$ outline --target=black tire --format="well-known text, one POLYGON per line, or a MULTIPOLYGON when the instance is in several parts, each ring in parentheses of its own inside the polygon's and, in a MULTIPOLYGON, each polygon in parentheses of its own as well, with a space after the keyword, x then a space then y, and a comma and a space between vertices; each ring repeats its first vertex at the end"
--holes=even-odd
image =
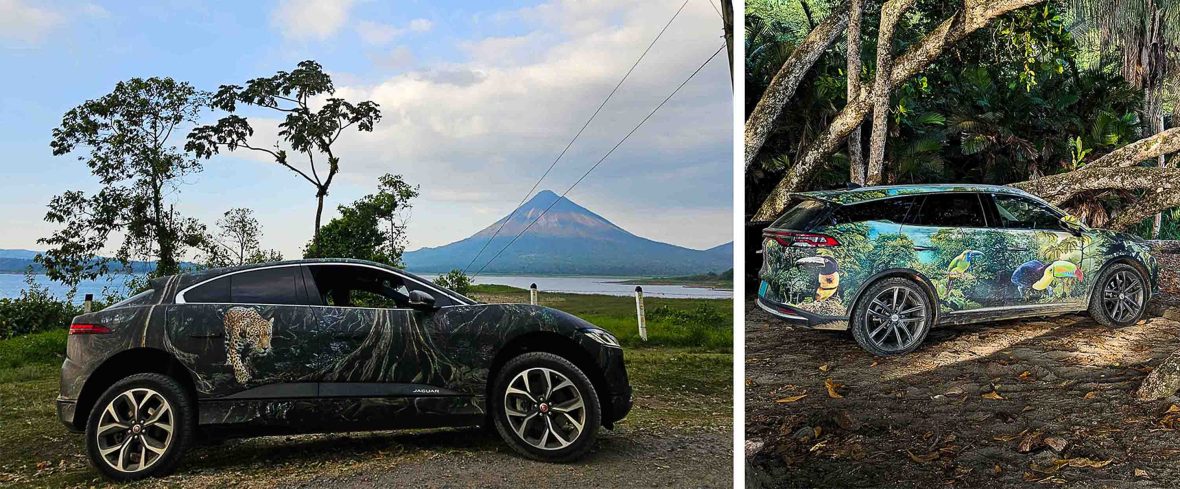
MULTIPOLYGON (((196 422, 196 411, 191 396, 176 380, 164 375, 153 373, 144 373, 129 376, 117 382, 107 389, 91 409, 86 428, 87 455, 91 465, 110 481, 125 482, 169 474, 176 468, 184 453, 193 441, 196 422), (140 468, 134 469, 129 463, 124 471, 115 466, 102 455, 103 444, 120 438, 125 441, 118 446, 127 445, 130 458, 135 458, 134 448, 139 447, 142 454, 153 453, 139 459, 140 468), (125 411, 116 415, 121 420, 126 418, 130 427, 126 430, 115 428, 106 430, 102 442, 98 433, 99 425, 104 419, 104 413, 109 417, 108 407, 119 398, 115 411, 125 411), (139 413, 139 407, 129 412, 123 409, 130 406, 125 396, 128 392, 147 412, 139 413), (165 411, 165 405, 170 412, 171 424, 166 424, 168 420, 162 417, 151 423, 152 416, 165 411), (162 453, 149 452, 147 446, 158 446, 164 438, 162 453), (165 439, 164 426, 171 426, 171 435, 165 439), (143 420, 132 423, 132 419, 143 420), (147 467, 142 467, 147 459, 147 467)), ((120 461, 125 460, 120 449, 118 456, 120 461)))
MULTIPOLYGON (((595 387, 582 370, 566 359, 554 354, 542 352, 529 352, 516 357, 508 361, 496 376, 489 404, 497 432, 517 452, 531 459, 548 462, 571 462, 585 455, 594 445, 601 422, 601 408, 595 387), (507 401, 514 405, 507 408, 506 399, 509 395, 508 388, 526 371, 525 382, 537 383, 545 370, 555 372, 570 382, 571 386, 552 390, 550 399, 544 399, 544 394, 535 397, 538 402, 530 409, 518 404, 534 397, 515 394, 507 401), (581 428, 571 441, 560 438, 560 434, 555 435, 562 441, 569 441, 568 445, 543 448, 536 446, 536 442, 528 440, 529 435, 537 433, 537 428, 549 431, 535 437, 544 445, 551 441, 540 436, 547 437, 560 431, 568 436, 568 432, 561 429, 575 426, 578 419, 582 420, 581 428), (575 388, 583 407, 580 412, 558 412, 559 405, 572 404, 572 393, 575 388), (552 408, 541 409, 540 405, 551 401, 552 408), (510 420, 509 409, 519 413, 510 420), (518 429, 523 431, 524 435, 518 434, 518 429), (528 418, 518 414, 529 414, 528 418)), ((560 386, 564 384, 561 380, 548 384, 560 386)), ((541 383, 529 391, 540 391, 541 383)))
MULTIPOLYGON (((898 277, 891 277, 874 282, 861 294, 854 307, 850 320, 850 330, 855 340, 863 349, 877 356, 899 355, 911 352, 919 347, 927 335, 934 321, 934 304, 929 298, 923 288, 911 280, 898 277), (882 311, 886 309, 874 304, 874 300, 884 293, 891 299, 893 291, 897 291, 902 298, 896 312, 908 311, 918 307, 922 308, 902 315, 891 314, 882 318, 882 311)), ((893 306, 892 301, 886 301, 888 306, 893 306)))
MULTIPOLYGON (((1143 316, 1146 310, 1146 305, 1150 297, 1150 288, 1142 273, 1135 267, 1125 263, 1117 263, 1106 268, 1099 277, 1091 293, 1089 308, 1089 313, 1094 320, 1107 327, 1125 327, 1137 323, 1143 316), (1120 290, 1127 280, 1137 281, 1138 293, 1127 298, 1136 305, 1136 310, 1130 311, 1119 309, 1117 304, 1121 301, 1118 295, 1111 296, 1107 290, 1119 294, 1120 290), (1123 280, 1119 282, 1120 274, 1123 280)), ((1127 303, 1123 302, 1123 307, 1127 308, 1127 303)))

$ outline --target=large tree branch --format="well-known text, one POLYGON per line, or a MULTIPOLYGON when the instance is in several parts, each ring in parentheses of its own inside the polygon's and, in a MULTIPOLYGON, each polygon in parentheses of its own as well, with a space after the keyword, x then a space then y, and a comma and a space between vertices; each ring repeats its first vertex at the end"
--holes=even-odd
POLYGON ((1180 127, 1174 127, 1121 147, 1091 162, 1086 164, 1086 168, 1103 167, 1123 167, 1134 166, 1140 162, 1157 158, 1161 156, 1180 151, 1180 127))
MULTIPOLYGON (((860 81, 862 64, 860 51, 861 43, 861 22, 863 15, 863 0, 851 0, 849 25, 847 31, 846 41, 847 47, 846 54, 847 62, 846 71, 847 101, 859 97, 861 89, 860 81)), ((866 170, 861 149, 861 131, 859 126, 848 135, 848 149, 850 172, 850 181, 857 184, 864 184, 866 170)))
MULTIPOLYGON (((946 48, 986 25, 996 18, 1019 8, 1044 2, 1046 0, 1003 0, 997 1, 967 0, 965 10, 959 12, 939 25, 902 56, 896 59, 891 76, 891 86, 897 86, 927 67, 946 48)), ((847 135, 863 121, 869 110, 872 93, 863 93, 857 100, 850 100, 845 107, 833 120, 826 131, 817 138, 779 182, 754 216, 753 220, 770 220, 782 211, 788 199, 788 194, 801 188, 814 174, 826 158, 847 135)), ((751 158, 750 124, 747 120, 747 163, 751 158)), ((755 151, 764 143, 765 133, 763 139, 758 141, 755 151)))
POLYGON ((888 0, 882 7, 879 25, 876 62, 877 66, 872 92, 873 111, 870 142, 870 148, 866 178, 866 183, 870 185, 879 185, 883 181, 884 156, 890 107, 890 94, 893 87, 890 81, 892 70, 893 58, 891 52, 896 25, 902 14, 913 4, 914 0, 888 0))
POLYGON ((1175 178, 1170 171, 1155 169, 1136 167, 1138 163, 1180 151, 1180 128, 1173 128, 1125 145, 1088 163, 1081 169, 1061 174, 1045 176, 1034 180, 1016 183, 1011 185, 1039 196, 1054 204, 1064 203, 1080 192, 1114 189, 1136 189, 1153 188, 1155 178, 1175 178))
POLYGON ((769 85, 746 122, 745 129, 745 167, 748 171, 754 159, 765 141, 787 102, 792 98, 802 79, 824 51, 828 49, 847 23, 849 18, 848 3, 842 3, 799 44, 771 81, 769 85))

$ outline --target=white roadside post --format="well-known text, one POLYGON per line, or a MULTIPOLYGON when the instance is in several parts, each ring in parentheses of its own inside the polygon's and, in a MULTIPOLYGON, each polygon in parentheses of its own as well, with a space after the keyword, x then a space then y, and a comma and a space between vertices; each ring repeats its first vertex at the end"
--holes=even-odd
POLYGON ((538 289, 536 283, 532 283, 530 286, 530 305, 538 305, 538 289))
POLYGON ((643 301, 643 294, 641 286, 636 286, 635 291, 638 325, 639 335, 643 341, 647 341, 647 334, 643 301))
POLYGON ((85 313, 90 313, 92 310, 93 298, 93 294, 85 294, 84 298, 83 311, 85 313))

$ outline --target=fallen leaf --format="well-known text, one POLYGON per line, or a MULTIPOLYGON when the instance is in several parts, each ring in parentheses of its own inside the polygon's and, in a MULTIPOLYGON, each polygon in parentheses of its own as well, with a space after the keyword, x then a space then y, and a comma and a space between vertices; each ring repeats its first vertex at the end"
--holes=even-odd
POLYGON ((994 464, 992 470, 993 474, 998 475, 1002 474, 1003 470, 999 464, 994 464))
POLYGON ((837 392, 836 388, 843 387, 843 384, 838 383, 834 381, 830 378, 825 379, 825 387, 830 398, 843 398, 844 396, 837 392))
POLYGON ((1027 453, 1043 445, 1043 432, 1039 431, 1032 431, 1034 432, 1027 433, 1021 440, 1017 448, 1020 453, 1027 453))
POLYGON ((806 394, 799 394, 801 395, 792 396, 776 400, 775 402, 780 404, 784 404, 793 403, 802 399, 808 395, 806 394))
POLYGON ((878 361, 874 360, 870 366, 871 367, 876 367, 878 365, 878 361))
POLYGON ((1144 470, 1139 468, 1135 468, 1137 469, 1134 469, 1134 476, 1136 477, 1145 478, 1149 477, 1149 474, 1144 470))
POLYGON ((818 369, 822 372, 827 372, 831 369, 829 364, 823 364, 818 367, 818 369))
POLYGON ((1083 399, 1089 400, 1098 397, 1099 392, 1095 391, 1089 391, 1084 395, 1083 399))
POLYGON ((1027 370, 1022 372, 1022 373, 1018 375, 1018 379, 1019 379, 1023 381, 1027 381, 1032 379, 1032 373, 1027 370))
POLYGON ((1112 460, 1099 461, 1084 457, 1077 457, 1079 458, 1066 459, 1066 464, 1071 467, 1080 468, 1102 468, 1112 463, 1112 460))
POLYGON ((980 395, 983 398, 993 400, 1000 400, 1005 399, 995 391, 991 391, 980 395))
POLYGON ((1169 408, 1165 413, 1166 414, 1171 413, 1175 413, 1180 412, 1180 406, 1175 405, 1177 404, 1172 404, 1169 408))
POLYGON ((1047 437, 1042 441, 1053 450, 1057 452, 1063 451, 1066 446, 1068 442, 1062 438, 1056 437, 1047 437))
POLYGON ((938 459, 940 455, 939 451, 935 451, 922 455, 916 455, 910 451, 906 449, 906 453, 910 459, 917 463, 927 463, 938 459))
POLYGON ((1023 435, 1029 431, 1027 429, 1016 434, 1009 434, 996 435, 992 438, 997 441, 1008 442, 1012 441, 1023 436, 1023 435))

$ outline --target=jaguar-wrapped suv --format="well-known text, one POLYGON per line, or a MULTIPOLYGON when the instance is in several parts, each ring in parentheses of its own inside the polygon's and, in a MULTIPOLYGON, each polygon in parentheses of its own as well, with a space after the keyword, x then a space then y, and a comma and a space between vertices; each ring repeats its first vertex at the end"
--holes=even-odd
POLYGON ((848 330, 861 347, 876 355, 904 354, 918 348, 932 326, 1088 311, 1101 324, 1120 327, 1139 321, 1152 294, 1157 292, 1158 265, 1144 240, 1125 233, 1090 228, 1045 201, 1012 187, 980 185, 901 185, 793 194, 787 211, 764 231, 757 305, 770 313, 804 328, 848 330))
POLYGON ((524 304, 482 304, 393 267, 356 260, 301 260, 186 273, 152 280, 151 288, 107 309, 75 317, 70 329, 57 406, 60 420, 71 430, 85 433, 87 454, 94 467, 111 480, 131 480, 170 472, 196 437, 491 425, 519 454, 546 461, 571 461, 591 449, 601 425, 611 429, 631 408, 631 392, 620 346, 612 334, 572 315, 554 309, 524 304))

